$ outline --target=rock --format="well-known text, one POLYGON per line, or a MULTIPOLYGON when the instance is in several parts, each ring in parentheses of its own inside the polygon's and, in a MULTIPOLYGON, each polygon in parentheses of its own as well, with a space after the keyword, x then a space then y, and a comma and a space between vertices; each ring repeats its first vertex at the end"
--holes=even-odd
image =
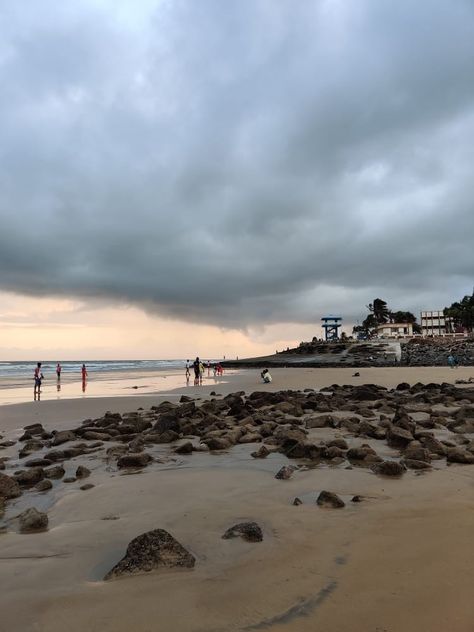
POLYGON ((20 533, 29 533, 34 532, 43 531, 47 528, 48 524, 48 518, 47 514, 40 512, 35 508, 29 508, 23 512, 18 516, 20 524, 20 533))
POLYGON ((298 506, 302 504, 303 504, 303 502, 299 497, 295 497, 292 504, 294 505, 292 506, 298 506))
POLYGON ((287 466, 282 466, 275 476, 276 479, 281 480, 286 480, 290 479, 293 473, 296 469, 294 466, 289 465, 287 466))
POLYGON ((343 508, 345 505, 344 501, 336 494, 332 492, 325 491, 321 491, 316 501, 316 503, 320 506, 334 508, 343 508))
POLYGON ((35 467, 27 470, 21 470, 15 473, 14 477, 20 486, 24 486, 26 487, 34 485, 44 478, 44 472, 43 468, 39 467, 35 467))
POLYGON ((118 458, 117 464, 118 468, 136 468, 143 467, 147 465, 153 460, 151 456, 145 452, 130 454, 126 454, 118 458))
POLYGON ((47 479, 43 479, 36 484, 34 489, 39 492, 42 492, 47 491, 52 488, 53 485, 52 485, 51 481, 47 479))
POLYGON ((206 444, 211 451, 227 450, 231 447, 231 443, 228 439, 220 437, 209 437, 211 438, 204 439, 202 443, 206 444))
POLYGON ((85 491, 93 488, 94 486, 95 485, 91 483, 87 483, 83 485, 78 489, 85 491))
POLYGON ((422 446, 420 442, 416 441, 411 442, 404 451, 403 454, 404 459, 422 461, 429 463, 431 460, 430 451, 422 446))
POLYGON ((7 499, 11 499, 19 497, 22 493, 18 482, 13 478, 5 474, 0 473, 0 497, 7 499))
POLYGON ((340 459, 345 460, 345 451, 340 448, 336 446, 329 446, 331 447, 327 447, 322 451, 322 455, 324 459, 340 459))
MULTIPOLYGON (((91 430, 87 430, 83 435, 84 440, 101 441, 108 441, 112 438, 111 434, 103 432, 99 432, 91 430)), ((58 445, 57 443, 53 443, 53 445, 58 445)))
POLYGON ((353 461, 358 461, 373 460, 378 457, 378 456, 375 450, 366 444, 361 444, 363 445, 357 447, 351 448, 347 451, 346 456, 348 460, 353 461))
POLYGON ((263 534, 262 530, 259 525, 255 522, 246 522, 237 524, 227 530, 222 537, 224 539, 229 539, 237 537, 241 537, 245 540, 249 542, 259 542, 263 540, 263 534))
POLYGON ((360 422, 358 430, 359 434, 369 437, 377 439, 384 439, 386 435, 386 431, 378 426, 375 422, 364 419, 360 422))
POLYGON ((351 502, 356 503, 362 502, 363 500, 363 496, 359 495, 355 495, 351 498, 351 502))
POLYGON ((404 458, 400 461, 405 467, 409 469, 418 470, 431 469, 431 465, 427 462, 423 460, 419 460, 408 458, 404 458))
POLYGON ((459 447, 454 447, 452 448, 447 448, 446 458, 448 462, 458 463, 465 464, 474 464, 474 455, 463 448, 459 447))
POLYGON ((69 484, 67 483, 72 483, 77 481, 76 477, 67 477, 63 479, 63 482, 69 484))
POLYGON ((33 459, 30 459, 23 464, 27 467, 46 467, 52 465, 53 461, 43 458, 37 458, 33 459))
POLYGON ((392 423, 387 430, 387 442, 389 446, 402 448, 406 446, 414 440, 414 438, 411 432, 403 428, 395 426, 392 423))
POLYGON ((104 580, 116 578, 126 575, 131 575, 148 572, 161 568, 193 568, 195 564, 195 558, 176 539, 163 529, 154 529, 135 538, 129 543, 125 556, 105 575, 104 580))
POLYGON ((265 458, 270 454, 270 450, 264 445, 263 445, 256 451, 251 453, 252 458, 265 458))
POLYGON ((77 438, 74 432, 67 430, 62 431, 53 431, 53 439, 51 445, 56 446, 60 445, 69 441, 73 441, 77 439, 77 438))
POLYGON ((427 448, 427 449, 431 454, 435 454, 441 456, 446 456, 446 448, 439 440, 429 435, 427 435, 420 438, 422 445, 427 448))
POLYGON ((90 475, 90 471, 87 467, 80 465, 76 470, 75 477, 81 479, 86 478, 90 475))
POLYGON ((180 454, 191 454, 193 451, 193 444, 189 441, 187 442, 182 444, 175 449, 175 453, 180 454))
POLYGON ((54 466, 44 470, 44 476, 49 479, 59 479, 63 477, 65 473, 65 469, 61 466, 59 465, 55 465, 57 466, 54 466))
POLYGON ((336 418, 330 415, 319 415, 317 416, 313 416, 306 419, 305 424, 307 429, 329 427, 334 428, 339 425, 339 419, 336 418))
POLYGON ((40 435, 45 432, 45 430, 42 425, 41 423, 34 423, 24 427, 23 430, 31 435, 40 435))
POLYGON ((383 461, 373 465, 372 470, 377 474, 390 477, 400 477, 405 471, 405 467, 401 464, 395 461, 383 461))
POLYGON ((19 454, 19 458, 23 458, 43 448, 43 443, 36 439, 30 439, 25 442, 19 454))

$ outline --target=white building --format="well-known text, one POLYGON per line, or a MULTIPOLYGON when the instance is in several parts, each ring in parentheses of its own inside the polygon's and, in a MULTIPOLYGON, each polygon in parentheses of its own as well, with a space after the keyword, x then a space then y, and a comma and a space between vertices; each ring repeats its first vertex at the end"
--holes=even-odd
POLYGON ((431 311, 421 311, 421 316, 420 323, 423 336, 436 336, 445 335, 446 333, 450 333, 449 322, 450 319, 445 317, 443 310, 433 310, 431 311))
POLYGON ((413 323, 385 323, 377 326, 377 333, 378 337, 388 337, 392 338, 405 337, 409 337, 413 336, 413 323))

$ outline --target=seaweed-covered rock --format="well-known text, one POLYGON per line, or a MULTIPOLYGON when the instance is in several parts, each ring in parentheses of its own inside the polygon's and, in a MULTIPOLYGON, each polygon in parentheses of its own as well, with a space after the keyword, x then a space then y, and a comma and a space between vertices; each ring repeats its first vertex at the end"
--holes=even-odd
POLYGON ((104 580, 116 578, 126 575, 131 575, 148 572, 161 568, 193 568, 195 564, 195 558, 173 536, 163 529, 157 529, 145 533, 133 539, 128 545, 125 556, 105 575, 104 580))

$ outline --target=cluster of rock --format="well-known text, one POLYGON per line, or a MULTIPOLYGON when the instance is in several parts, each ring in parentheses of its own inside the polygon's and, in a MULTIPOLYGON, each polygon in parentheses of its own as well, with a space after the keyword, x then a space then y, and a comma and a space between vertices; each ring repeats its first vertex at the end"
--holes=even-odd
POLYGON ((474 366, 474 339, 464 339, 440 338, 415 338, 402 345, 401 364, 409 366, 446 366, 448 363, 448 355, 454 355, 461 366, 474 366))
MULTIPOLYGON (((367 467, 377 474, 388 476, 400 476, 408 469, 420 470, 429 469, 433 460, 444 460, 449 463, 474 464, 474 388, 458 388, 450 384, 401 384, 393 390, 370 384, 358 386, 334 385, 320 392, 309 389, 305 391, 254 392, 248 396, 241 392, 200 402, 183 395, 179 403, 163 402, 147 411, 140 410, 123 415, 108 412, 103 417, 85 420, 80 426, 71 429, 48 432, 39 424, 27 426, 20 440, 19 463, 2 459, 0 467, 14 469, 12 475, 0 472, 0 513, 6 502, 29 490, 46 491, 52 487, 52 480, 81 483, 91 472, 83 466, 76 467, 75 476, 65 477, 65 462, 76 457, 95 454, 119 469, 144 468, 153 462, 153 445, 168 443, 175 454, 191 454, 196 451, 225 451, 237 444, 263 444, 251 454, 256 458, 266 458, 271 452, 278 451, 291 459, 302 459, 335 465, 367 467), (383 441, 398 451, 398 458, 385 460, 367 443, 367 439, 383 441), (315 441, 310 430, 323 427, 337 430, 339 435, 324 441, 315 441), (445 434, 441 440, 434 435, 440 430, 445 434), (353 437, 361 441, 354 446, 353 437), (351 445, 346 441, 351 436, 351 445)), ((295 468, 286 466, 277 473, 277 478, 285 480, 291 476, 295 468)), ((80 489, 89 489, 94 484, 86 483, 80 489)))

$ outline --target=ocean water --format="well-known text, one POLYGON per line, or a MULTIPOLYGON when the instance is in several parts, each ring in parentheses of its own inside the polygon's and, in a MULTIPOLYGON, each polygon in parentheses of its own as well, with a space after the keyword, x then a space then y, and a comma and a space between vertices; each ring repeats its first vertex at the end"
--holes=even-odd
MULTIPOLYGON (((163 370, 184 369, 186 361, 185 359, 174 359, 170 360, 128 360, 106 361, 84 361, 89 375, 103 372, 124 371, 147 370, 163 370)), ((36 362, 18 361, 14 362, 0 361, 0 378, 29 378, 33 376, 36 362)), ((62 372, 65 376, 75 374, 80 377, 82 362, 74 361, 61 362, 62 372)), ((42 361, 42 371, 45 376, 55 375, 56 365, 56 361, 42 361)), ((210 360, 212 364, 215 360, 210 360)))

